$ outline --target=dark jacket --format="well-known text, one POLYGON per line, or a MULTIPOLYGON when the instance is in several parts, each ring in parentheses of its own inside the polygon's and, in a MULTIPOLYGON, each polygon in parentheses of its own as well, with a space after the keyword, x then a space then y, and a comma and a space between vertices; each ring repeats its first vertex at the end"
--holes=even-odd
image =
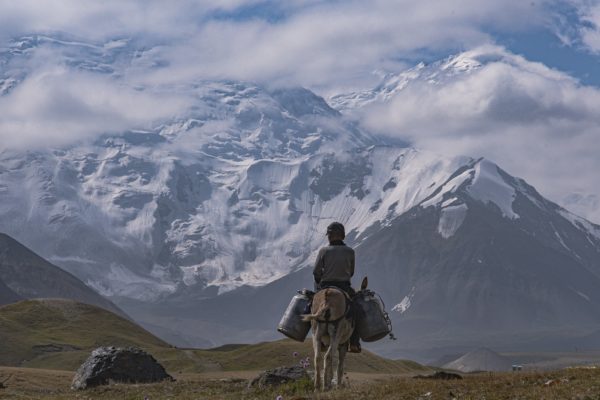
POLYGON ((316 283, 327 282, 349 282, 354 274, 355 264, 355 253, 353 249, 345 245, 342 241, 333 243, 321 249, 318 254, 313 272, 314 278, 316 283))

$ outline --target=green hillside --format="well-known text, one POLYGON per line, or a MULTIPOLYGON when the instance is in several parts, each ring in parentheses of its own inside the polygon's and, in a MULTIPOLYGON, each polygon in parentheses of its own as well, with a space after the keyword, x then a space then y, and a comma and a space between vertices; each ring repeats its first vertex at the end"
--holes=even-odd
POLYGON ((98 307, 61 299, 41 299, 23 301, 0 307, 0 365, 17 366, 40 366, 55 367, 59 369, 72 369, 89 354, 89 350, 101 346, 137 346, 145 348, 168 348, 169 345, 130 321, 98 307))
MULTIPOLYGON (((0 365, 65 370, 75 370, 89 355, 91 350, 99 346, 137 346, 151 353, 172 373, 260 370, 299 363, 301 358, 310 357, 312 364, 312 348, 310 340, 300 343, 286 339, 278 341, 249 345, 229 345, 207 350, 174 348, 132 322, 98 307, 61 299, 41 299, 24 301, 0 307, 0 365)), ((362 354, 350 354, 347 358, 347 371, 377 373, 404 373, 421 371, 425 368, 413 362, 387 360, 365 350, 362 354)))

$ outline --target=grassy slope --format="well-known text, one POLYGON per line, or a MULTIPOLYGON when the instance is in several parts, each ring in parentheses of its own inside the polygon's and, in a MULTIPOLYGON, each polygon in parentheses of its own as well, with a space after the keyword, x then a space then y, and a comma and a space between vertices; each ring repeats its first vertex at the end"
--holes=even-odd
MULTIPOLYGON (((103 309, 67 300, 30 300, 0 307, 0 365, 17 366, 73 371, 88 357, 91 350, 99 346, 135 346, 145 349, 161 362, 170 373, 246 370, 260 370, 298 363, 301 357, 313 357, 310 341, 299 343, 287 340, 251 345, 232 345, 210 350, 186 349, 174 348, 133 323, 103 309), (299 353, 298 357, 293 357, 294 352, 299 353)), ((348 355, 347 366, 348 371, 387 373, 418 372, 423 370, 422 366, 412 362, 387 360, 366 351, 359 355, 348 355)))
MULTIPOLYGON (((219 365, 224 371, 241 370, 255 370, 269 368, 273 368, 284 365, 293 365, 299 362, 301 358, 309 357, 312 365, 312 345, 310 340, 300 343, 285 339, 280 341, 263 343, 252 345, 240 345, 229 348, 210 350, 193 350, 194 354, 204 360, 210 360, 219 365), (294 352, 298 353, 297 357, 293 356, 294 352)), ((385 359, 367 351, 360 354, 349 354, 346 363, 347 370, 357 372, 400 373, 421 371, 426 369, 420 365, 410 361, 398 361, 385 359)))
POLYGON ((116 346, 137 346, 147 348, 169 348, 168 344, 159 339, 135 324, 101 308, 68 300, 45 299, 43 300, 29 300, 0 307, 0 365, 12 365, 35 366, 69 370, 75 368, 88 355, 90 350, 99 346, 111 345, 116 346), (43 346, 56 346, 53 351, 43 346))

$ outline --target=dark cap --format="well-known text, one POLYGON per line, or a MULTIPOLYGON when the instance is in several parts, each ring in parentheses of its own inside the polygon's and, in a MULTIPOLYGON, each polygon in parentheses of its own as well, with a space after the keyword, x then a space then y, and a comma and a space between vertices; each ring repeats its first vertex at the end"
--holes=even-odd
POLYGON ((327 232, 326 234, 328 235, 335 232, 341 234, 341 236, 345 237, 345 230, 344 225, 338 222, 332 222, 327 228, 327 232))

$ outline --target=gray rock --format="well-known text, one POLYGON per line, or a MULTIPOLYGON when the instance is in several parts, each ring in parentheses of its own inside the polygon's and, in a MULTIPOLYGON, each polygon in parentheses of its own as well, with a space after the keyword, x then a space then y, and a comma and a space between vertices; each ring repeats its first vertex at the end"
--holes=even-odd
POLYGON ((149 354, 137 348, 129 348, 99 347, 93 351, 89 358, 82 364, 76 373, 72 383, 72 389, 80 390, 101 385, 106 385, 112 382, 131 383, 148 383, 166 380, 174 380, 156 360, 149 354))
POLYGON ((262 373, 253 380, 251 382, 249 386, 262 388, 279 385, 289 382, 298 381, 305 379, 310 379, 310 377, 305 369, 299 366, 293 366, 291 367, 280 367, 272 370, 268 370, 262 373))
POLYGON ((461 375, 454 373, 447 372, 443 371, 438 371, 433 374, 429 375, 418 375, 413 378, 416 379, 423 379, 444 380, 459 380, 463 379, 461 375))

